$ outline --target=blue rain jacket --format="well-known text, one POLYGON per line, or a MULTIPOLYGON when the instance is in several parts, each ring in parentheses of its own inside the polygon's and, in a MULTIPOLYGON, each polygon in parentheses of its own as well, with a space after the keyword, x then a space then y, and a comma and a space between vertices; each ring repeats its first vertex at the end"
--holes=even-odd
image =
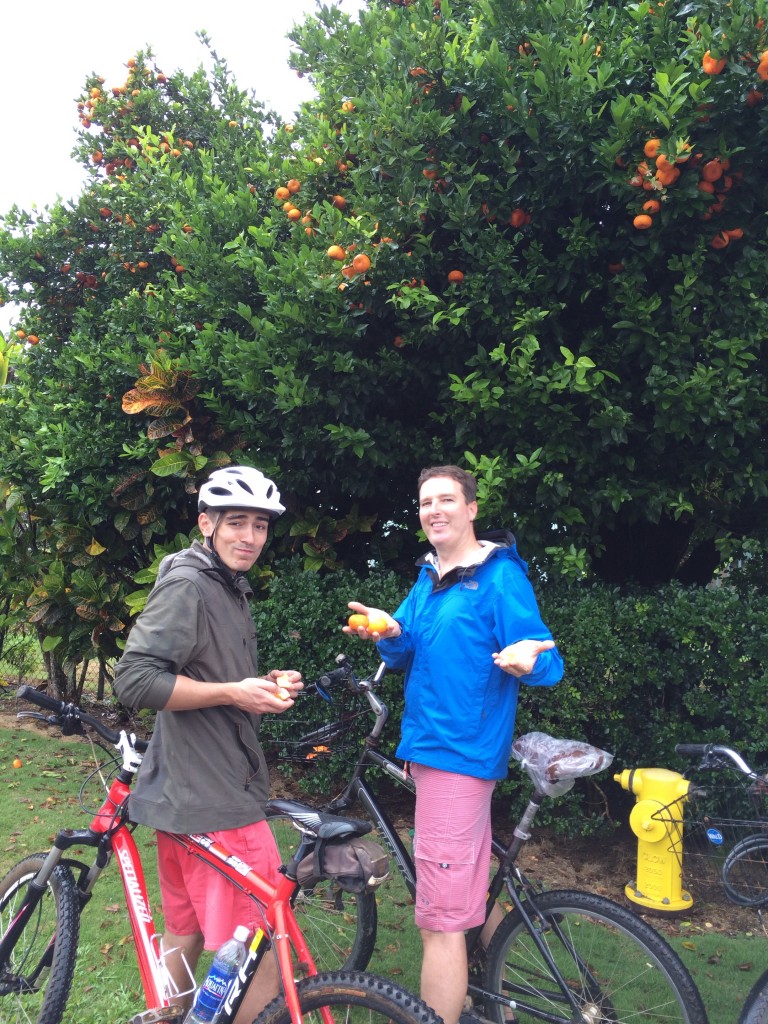
POLYGON ((417 581, 394 615, 403 630, 400 637, 380 641, 377 649, 389 668, 405 673, 405 702, 398 756, 407 761, 482 779, 506 778, 520 685, 553 686, 563 677, 563 661, 556 647, 539 655, 533 672, 519 680, 496 666, 490 655, 521 639, 552 640, 552 634, 542 621, 524 560, 519 556, 512 533, 501 531, 484 537, 498 544, 480 564, 456 568, 440 580, 428 557, 419 561, 420 571, 417 581))

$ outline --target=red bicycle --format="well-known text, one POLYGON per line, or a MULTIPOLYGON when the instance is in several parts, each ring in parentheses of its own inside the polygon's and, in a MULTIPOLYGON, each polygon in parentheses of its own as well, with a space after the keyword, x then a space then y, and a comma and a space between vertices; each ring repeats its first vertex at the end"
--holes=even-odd
MULTIPOLYGON (((25 712, 72 735, 88 727, 119 750, 103 802, 86 829, 61 829, 49 851, 28 856, 13 867, 0 884, 0 1018, 7 1024, 60 1024, 74 978, 80 919, 97 882, 114 855, 121 876, 147 1010, 133 1016, 132 1024, 166 1021, 180 1024, 184 1013, 178 1000, 195 988, 191 972, 188 992, 178 992, 167 970, 149 900, 144 872, 128 814, 129 791, 147 743, 123 731, 117 733, 76 705, 55 700, 26 685, 17 694, 51 713, 25 712), (85 865, 71 856, 74 847, 94 849, 93 863, 85 865)), ((259 908, 261 925, 251 941, 245 963, 230 989, 216 1024, 232 1024, 248 988, 268 950, 276 956, 283 991, 257 1018, 264 1024, 298 1024, 317 1015, 324 1024, 341 1020, 360 1022, 392 1021, 396 1024, 437 1024, 438 1019, 425 1003, 387 979, 356 971, 319 972, 294 912, 294 903, 300 891, 296 868, 320 841, 348 841, 371 830, 367 823, 320 812, 291 801, 271 801, 268 812, 290 818, 302 836, 296 850, 283 866, 281 881, 275 886, 206 835, 172 835, 173 839, 252 898, 259 908)))

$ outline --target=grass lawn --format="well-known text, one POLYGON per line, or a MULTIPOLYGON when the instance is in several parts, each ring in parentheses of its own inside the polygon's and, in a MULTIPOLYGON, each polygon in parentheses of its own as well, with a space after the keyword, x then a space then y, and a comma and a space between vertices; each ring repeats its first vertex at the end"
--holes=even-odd
MULTIPOLYGON (((0 877, 23 856, 46 849, 60 826, 84 828, 88 819, 80 807, 79 789, 93 773, 96 755, 101 763, 107 757, 82 738, 60 738, 58 731, 18 726, 8 719, 0 731, 0 877)), ((82 919, 78 967, 64 1024, 101 1024, 123 1020, 144 1007, 119 875, 113 866, 103 876, 82 919)), ((670 940, 693 974, 707 1006, 711 1024, 735 1024, 746 993, 768 963, 768 943, 756 920, 754 932, 731 936, 718 931, 715 918, 710 929, 699 925, 670 940)), ((403 986, 417 991, 421 944, 412 922, 412 907, 400 879, 393 879, 379 892, 379 939, 370 970, 394 976, 403 986)), ((138 829, 135 834, 141 852, 155 914, 159 914, 155 866, 154 835, 149 829, 138 829)), ((98 778, 90 778, 84 790, 84 802, 89 809, 98 805, 102 792, 98 778)))

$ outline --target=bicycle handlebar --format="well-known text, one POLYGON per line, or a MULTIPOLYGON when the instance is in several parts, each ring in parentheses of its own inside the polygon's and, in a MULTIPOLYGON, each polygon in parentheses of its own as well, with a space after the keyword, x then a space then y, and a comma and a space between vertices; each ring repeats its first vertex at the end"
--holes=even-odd
MULTIPOLYGON (((59 725, 66 734, 80 731, 80 725, 84 724, 92 728, 105 740, 116 746, 120 745, 121 733, 110 729, 97 718, 89 714, 75 704, 61 701, 37 690, 31 686, 24 684, 16 692, 17 697, 52 712, 52 716, 43 718, 47 723, 59 725)), ((148 741, 133 738, 133 746, 138 753, 146 752, 148 741)))
POLYGON ((690 759, 701 758, 701 768, 715 768, 723 767, 725 761, 729 761, 741 772, 746 775, 755 776, 754 772, 738 752, 726 746, 714 744, 684 743, 675 746, 675 752, 681 756, 690 759))

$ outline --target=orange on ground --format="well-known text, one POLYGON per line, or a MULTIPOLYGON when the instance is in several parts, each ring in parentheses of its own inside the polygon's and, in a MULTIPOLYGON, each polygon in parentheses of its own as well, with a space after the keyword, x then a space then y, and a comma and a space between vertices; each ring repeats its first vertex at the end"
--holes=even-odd
POLYGON ((13 768, 17 769, 22 767, 23 763, 21 759, 17 757, 13 760, 12 765, 13 768))

